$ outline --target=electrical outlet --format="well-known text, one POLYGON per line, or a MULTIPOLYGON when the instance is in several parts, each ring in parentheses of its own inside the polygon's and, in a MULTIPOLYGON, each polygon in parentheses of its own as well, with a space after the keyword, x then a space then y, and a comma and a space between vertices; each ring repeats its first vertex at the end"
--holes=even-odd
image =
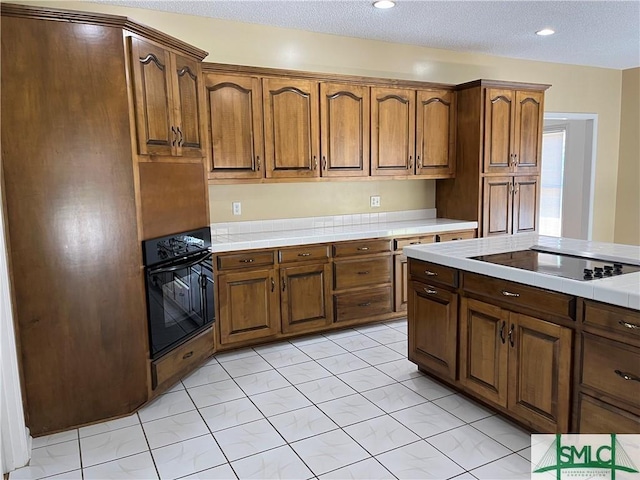
POLYGON ((371 196, 370 199, 370 207, 375 208, 380 207, 381 205, 381 201, 380 196, 371 196))
POLYGON ((232 209, 233 215, 241 215, 241 202, 232 202, 232 209))

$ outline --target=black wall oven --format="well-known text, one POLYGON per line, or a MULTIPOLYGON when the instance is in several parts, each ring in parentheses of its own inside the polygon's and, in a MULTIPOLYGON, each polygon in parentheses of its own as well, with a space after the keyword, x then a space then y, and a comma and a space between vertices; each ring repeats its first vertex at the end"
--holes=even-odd
POLYGON ((156 359, 208 327, 215 321, 214 300, 214 282, 212 264, 210 228, 209 227, 149 240, 143 242, 143 252, 145 267, 146 293, 151 353, 151 358, 156 359))

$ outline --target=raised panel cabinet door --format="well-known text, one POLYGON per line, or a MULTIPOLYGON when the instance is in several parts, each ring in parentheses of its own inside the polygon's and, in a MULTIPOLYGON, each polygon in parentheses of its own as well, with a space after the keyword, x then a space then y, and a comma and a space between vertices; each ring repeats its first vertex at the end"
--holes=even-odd
POLYGON ((540 176, 515 176, 513 179, 514 184, 513 203, 513 233, 532 232, 537 231, 537 218, 539 198, 539 186, 540 176))
POLYGON ((406 256, 402 255, 395 255, 394 260, 394 267, 395 271, 394 280, 394 306, 396 312, 407 310, 408 298, 408 260, 406 256))
POLYGON ((417 90, 416 146, 416 174, 436 178, 452 178, 455 173, 455 131, 456 127, 455 120, 455 93, 447 90, 417 90))
POLYGON ((275 269, 248 271, 218 275, 218 296, 220 316, 219 323, 221 344, 228 344, 268 337, 277 333, 279 329, 279 292, 275 269))
POLYGON ((178 55, 171 55, 174 81, 173 99, 175 124, 178 136, 176 147, 176 156, 195 157, 200 158, 204 157, 203 139, 204 141, 203 114, 202 110, 203 80, 200 62, 178 55))
POLYGON ((263 101, 265 136, 265 153, 267 165, 266 177, 274 178, 306 178, 319 176, 319 120, 318 83, 310 80, 282 79, 267 78, 263 80, 263 101))
POLYGON ((368 176, 370 171, 370 159, 369 155, 370 141, 370 106, 369 87, 364 86, 328 83, 320 83, 321 151, 321 173, 323 177, 339 176, 343 177, 360 176, 368 176))
POLYGON ((457 294, 431 285, 417 282, 411 282, 409 297, 409 333, 408 337, 409 359, 421 366, 449 380, 454 381, 456 376, 456 360, 457 352, 458 312, 457 308, 458 300, 457 294))
POLYGON ((506 177, 485 177, 483 188, 483 203, 482 236, 484 237, 508 234, 512 234, 513 206, 513 177, 508 176, 506 177))
POLYGON ((509 369, 508 406, 509 410, 530 422, 542 433, 566 433, 569 427, 570 395, 571 377, 570 373, 572 349, 572 331, 564 327, 532 317, 510 312, 508 340, 509 346, 509 369))
POLYGON ((509 318, 509 312, 493 305, 467 298, 462 298, 460 308, 460 381, 464 388, 478 395, 503 407, 507 407, 508 359, 507 335, 509 318))
POLYGON ((415 91, 406 89, 383 88, 373 87, 371 91, 371 175, 413 175, 415 166, 415 91))
POLYGON ((170 156, 174 154, 178 138, 175 122, 172 99, 171 68, 171 56, 169 52, 153 44, 140 39, 130 37, 136 120, 138 147, 138 153, 142 155, 161 155, 170 156))
POLYGON ((286 333, 311 331, 331 325, 333 318, 330 289, 331 266, 328 262, 324 264, 295 267, 285 267, 280 269, 282 331, 286 333))
POLYGON ((513 90, 499 89, 487 89, 485 93, 484 134, 484 173, 509 173, 513 171, 514 157, 514 136, 515 94, 513 90))
POLYGON ((543 126, 544 108, 543 104, 544 96, 544 92, 535 92, 517 91, 515 101, 514 150, 515 172, 522 174, 533 174, 540 173, 540 164, 542 152, 542 132, 543 126))
POLYGON ((262 103, 260 79, 256 77, 218 74, 206 74, 205 79, 209 132, 209 178, 232 178, 236 179, 253 178, 263 178, 264 172, 262 103))

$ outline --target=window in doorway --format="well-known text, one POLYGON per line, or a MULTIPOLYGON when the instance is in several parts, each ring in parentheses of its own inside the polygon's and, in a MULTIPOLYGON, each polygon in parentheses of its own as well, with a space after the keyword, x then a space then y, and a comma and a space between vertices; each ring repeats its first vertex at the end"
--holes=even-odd
POLYGON ((562 203, 566 128, 556 128, 543 131, 542 165, 541 180, 540 213, 539 231, 540 235, 562 236, 562 203))

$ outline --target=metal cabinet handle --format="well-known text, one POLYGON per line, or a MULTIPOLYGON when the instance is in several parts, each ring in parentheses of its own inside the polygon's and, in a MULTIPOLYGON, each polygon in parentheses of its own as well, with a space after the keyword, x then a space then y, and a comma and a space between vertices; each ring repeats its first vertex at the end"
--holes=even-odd
POLYGON ((356 273, 359 275, 366 275, 370 273, 369 271, 360 271, 356 273))
POLYGON ((501 292, 503 296, 512 297, 520 297, 520 294, 518 293, 513 293, 505 290, 501 290, 503 291, 501 292))
POLYGON ((359 307, 363 307, 370 306, 371 304, 371 302, 364 302, 366 303, 362 303, 358 304, 359 307))
POLYGON ((177 127, 177 131, 179 135, 178 146, 183 146, 183 134, 180 128, 181 127, 177 127))
POLYGON ((174 126, 171 126, 171 130, 173 134, 174 138, 172 142, 172 146, 174 146, 176 145, 177 137, 177 132, 174 126))
POLYGON ((513 189, 513 195, 518 194, 519 190, 519 184, 516 184, 513 189))
POLYGON ((317 170, 318 164, 317 158, 314 154, 313 159, 313 169, 316 170, 317 170))
POLYGON ((502 344, 505 344, 505 339, 504 332, 506 324, 506 323, 507 322, 503 321, 501 326, 499 334, 500 334, 500 338, 502 342, 502 344))
POLYGON ((514 326, 515 328, 514 324, 511 324, 508 334, 509 343, 511 347, 514 347, 514 340, 513 338, 514 326))
POLYGON ((322 166, 323 170, 327 171, 327 163, 326 156, 323 156, 322 159, 322 166))
POLYGON ((270 279, 271 283, 271 292, 274 292, 275 288, 275 283, 273 278, 270 279))
POLYGON ((640 382, 640 377, 634 375, 629 373, 623 372, 619 370, 615 370, 616 375, 617 375, 625 380, 634 381, 640 382))
POLYGON ((253 257, 248 259, 242 259, 238 261, 241 263, 253 263, 254 261, 253 257))
POLYGON ((257 171, 260 171, 261 167, 261 163, 260 158, 259 156, 256 156, 257 171))
POLYGON ((517 167, 519 163, 518 156, 518 154, 514 154, 514 166, 516 166, 517 167))
POLYGON ((307 257, 311 256, 311 253, 299 253, 298 256, 301 257, 307 257))
POLYGON ((282 278, 282 291, 285 292, 286 288, 286 283, 285 278, 282 278))
POLYGON ((432 289, 428 288, 423 288, 423 289, 426 293, 430 295, 434 295, 438 293, 437 290, 432 289))
POLYGON ((421 156, 420 158, 419 154, 416 158, 417 160, 417 168, 420 169, 422 168, 421 156))
POLYGON ((192 351, 188 351, 190 352, 185 353, 182 358, 185 359, 189 358, 194 355, 193 354, 194 352, 192 351))
POLYGON ((408 168, 409 170, 413 168, 413 157, 411 156, 409 156, 409 164, 408 168))
POLYGON ((638 325, 631 323, 626 322, 622 320, 619 320, 619 324, 629 329, 635 330, 636 329, 640 329, 640 325, 638 325))
POLYGON ((358 247, 357 250, 360 251, 368 251, 369 249, 369 247, 358 247))
POLYGON ((433 272, 428 270, 425 270, 424 273, 427 276, 438 276, 438 274, 437 272, 433 272))

